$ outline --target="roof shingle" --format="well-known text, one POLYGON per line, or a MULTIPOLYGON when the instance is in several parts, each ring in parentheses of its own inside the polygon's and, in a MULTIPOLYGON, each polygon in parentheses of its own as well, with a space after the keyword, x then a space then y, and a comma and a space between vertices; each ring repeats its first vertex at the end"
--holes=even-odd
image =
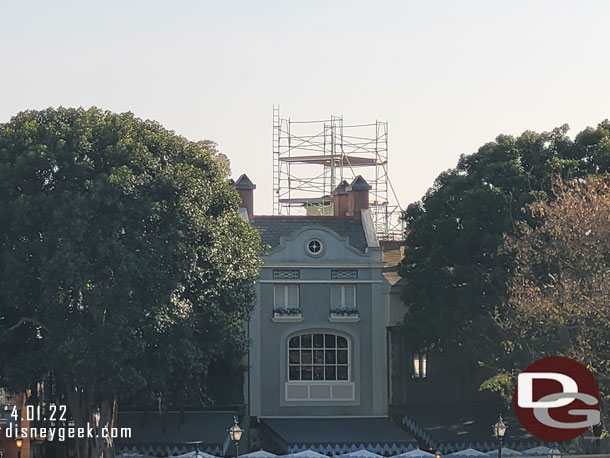
POLYGON ((360 219, 349 217, 319 216, 255 216, 251 222, 253 226, 260 233, 263 244, 267 244, 274 248, 280 245, 281 239, 289 237, 301 229, 306 226, 321 226, 330 229, 335 232, 341 237, 347 237, 351 246, 363 252, 367 247, 366 236, 360 219))

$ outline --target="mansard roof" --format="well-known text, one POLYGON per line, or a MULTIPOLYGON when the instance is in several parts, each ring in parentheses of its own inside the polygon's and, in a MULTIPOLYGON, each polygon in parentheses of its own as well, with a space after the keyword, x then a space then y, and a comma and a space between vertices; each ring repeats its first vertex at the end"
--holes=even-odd
POLYGON ((274 248, 280 245, 281 239, 290 237, 305 226, 321 226, 329 229, 335 232, 341 237, 347 237, 351 246, 363 252, 367 247, 367 242, 362 222, 359 218, 347 217, 325 216, 255 216, 251 222, 253 226, 260 233, 263 244, 267 244, 274 248))

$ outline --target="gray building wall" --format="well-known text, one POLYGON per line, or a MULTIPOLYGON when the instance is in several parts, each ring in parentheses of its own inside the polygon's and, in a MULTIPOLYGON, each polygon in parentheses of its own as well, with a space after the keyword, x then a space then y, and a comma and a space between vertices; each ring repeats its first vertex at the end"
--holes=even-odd
POLYGON ((257 305, 249 324, 249 333, 251 340, 250 363, 250 415, 263 417, 284 416, 366 416, 387 414, 387 375, 386 325, 390 316, 385 293, 387 285, 381 274, 382 262, 380 248, 367 248, 364 253, 352 247, 347 240, 320 224, 306 226, 285 239, 266 256, 257 290, 257 305), (288 338, 301 331, 337 333, 348 337, 351 342, 350 354, 351 380, 354 384, 354 400, 286 400, 285 384, 288 380, 288 338), (273 287, 279 283, 299 284, 301 321, 279 322, 273 320, 273 287), (331 286, 335 283, 356 284, 356 303, 359 313, 358 322, 331 322, 330 317, 331 286), (331 280, 331 269, 350 269, 358 271, 358 279, 331 280), (289 269, 300 270, 299 279, 282 280, 273 278, 273 269, 289 269), (306 249, 307 243, 315 238, 323 242, 323 250, 319 256, 311 256, 306 249))

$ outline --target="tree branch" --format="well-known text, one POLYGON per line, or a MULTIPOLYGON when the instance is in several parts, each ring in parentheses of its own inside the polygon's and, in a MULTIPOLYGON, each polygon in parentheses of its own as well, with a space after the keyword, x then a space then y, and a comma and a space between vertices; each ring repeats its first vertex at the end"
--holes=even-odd
POLYGON ((9 328, 8 327, 8 331, 12 331, 17 328, 21 325, 25 323, 31 323, 41 327, 42 328, 46 331, 49 332, 49 328, 47 327, 39 321, 33 318, 21 317, 20 321, 16 324, 9 328))

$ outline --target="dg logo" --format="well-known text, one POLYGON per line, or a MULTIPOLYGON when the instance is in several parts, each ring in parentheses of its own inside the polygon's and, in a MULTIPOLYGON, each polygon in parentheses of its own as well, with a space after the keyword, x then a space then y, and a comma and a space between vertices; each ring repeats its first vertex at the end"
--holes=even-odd
POLYGON ((519 420, 526 430, 539 439, 550 442, 564 442, 578 437, 590 427, 600 423, 599 399, 598 386, 591 372, 581 364, 567 357, 554 356, 540 359, 519 374, 513 397, 514 406, 519 420))

